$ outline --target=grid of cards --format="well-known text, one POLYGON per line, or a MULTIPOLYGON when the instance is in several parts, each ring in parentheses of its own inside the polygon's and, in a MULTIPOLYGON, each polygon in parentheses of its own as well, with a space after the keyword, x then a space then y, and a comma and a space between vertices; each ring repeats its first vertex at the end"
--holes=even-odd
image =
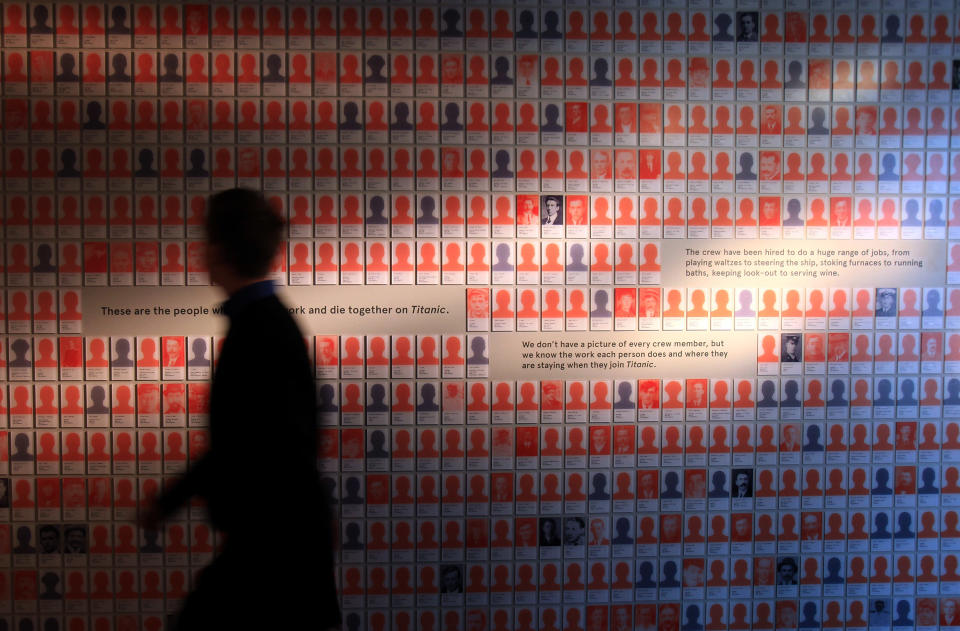
MULTIPOLYGON (((560 286, 564 272, 547 272, 553 282, 530 288, 532 278, 520 270, 516 287, 479 287, 466 289, 467 331, 475 331, 751 331, 809 331, 806 341, 814 344, 814 363, 827 362, 828 343, 833 346, 832 360, 838 373, 848 372, 839 365, 849 361, 850 343, 862 351, 854 361, 871 362, 875 329, 877 344, 883 344, 882 361, 896 361, 893 339, 899 338, 901 360, 918 360, 918 343, 926 345, 925 359, 934 362, 941 358, 946 338, 950 362, 955 359, 960 337, 952 331, 960 322, 960 289, 947 288, 949 302, 943 307, 944 287, 829 288, 787 289, 740 287, 584 287, 571 284, 560 286)), ((588 271, 585 266, 579 270, 566 269, 567 283, 582 283, 588 280, 608 281, 616 273, 619 282, 621 271, 588 271)), ((775 362, 779 339, 776 333, 760 334, 761 363, 775 362)), ((494 283, 507 283, 498 273, 506 273, 512 285, 513 271, 498 270, 493 266, 494 283)), ((629 285, 637 285, 637 275, 633 271, 629 285)), ((925 371, 940 372, 931 362, 925 371)), ((660 278, 659 264, 656 272, 642 272, 660 278)), ((803 334, 789 335, 799 343, 803 334)), ((792 360, 801 361, 801 355, 790 354, 792 360)), ((857 372, 871 372, 864 364, 857 372)), ((910 371, 909 364, 902 364, 903 371, 910 371)), ((955 364, 950 364, 946 371, 953 372, 955 364)), ((886 367, 877 372, 891 372, 886 367)))
POLYGON ((461 285, 466 321, 442 335, 383 329, 360 335, 305 331, 318 382, 319 462, 339 513, 338 573, 346 630, 655 631, 852 628, 960 629, 960 27, 955 0, 550 0, 510 3, 154 2, 5 2, 0 3, 3 218, 0 365, 0 624, 20 629, 161 629, 221 542, 195 503, 156 533, 136 529, 137 511, 207 448, 207 404, 220 338, 158 331, 104 336, 83 331, 84 287, 209 286, 202 225, 207 193, 238 185, 261 189, 288 224, 287 240, 270 273, 280 285, 461 285), (535 379, 502 379, 496 351, 516 333, 568 332, 571 345, 593 332, 640 331, 729 335, 756 352, 755 372, 670 377, 568 376, 545 353, 535 379), (687 245, 724 257, 757 256, 753 272, 688 262, 687 245), (797 252, 820 263, 793 276, 780 269, 797 252))

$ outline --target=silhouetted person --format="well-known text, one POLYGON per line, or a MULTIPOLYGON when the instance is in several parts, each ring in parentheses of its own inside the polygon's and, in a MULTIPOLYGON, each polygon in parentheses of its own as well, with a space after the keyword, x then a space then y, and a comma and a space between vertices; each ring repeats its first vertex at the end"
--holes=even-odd
POLYGON ((128 15, 127 8, 121 5, 113 7, 111 14, 111 18, 112 22, 108 29, 108 33, 115 34, 130 34, 130 29, 126 23, 128 15))
POLYGON ((130 82, 130 75, 126 72, 127 66, 127 57, 122 53, 113 54, 111 58, 111 64, 113 71, 109 77, 110 82, 130 82))
POLYGON ((66 148, 61 153, 61 161, 62 167, 57 173, 57 177, 80 177, 81 173, 76 167, 77 158, 76 153, 72 148, 66 148))
POLYGON ((798 60, 792 60, 787 67, 788 79, 785 83, 785 88, 790 89, 802 89, 806 88, 806 83, 802 80, 803 66, 798 60))
POLYGON ((168 53, 163 57, 164 74, 159 76, 159 82, 171 82, 176 83, 182 81, 182 77, 179 73, 179 68, 180 60, 176 53, 168 53))
POLYGON ((59 61, 61 72, 56 77, 56 81, 61 82, 75 82, 79 81, 79 75, 75 73, 76 59, 72 53, 61 53, 59 56, 59 61))
POLYGON ((157 171, 153 167, 153 162, 154 158, 153 151, 145 148, 146 149, 141 149, 138 155, 138 160, 140 167, 135 173, 135 177, 155 177, 158 175, 157 171))
POLYGON ((545 122, 541 127, 541 131, 546 132, 563 132, 563 127, 559 123, 559 109, 556 104, 548 104, 544 109, 544 116, 545 122))
POLYGON ((412 131, 413 125, 409 120, 410 111, 409 110, 409 106, 405 102, 400 102, 394 105, 394 116, 396 120, 391 125, 391 129, 402 131, 408 130, 412 131))
POLYGON ((30 28, 31 34, 52 34, 52 27, 48 24, 49 16, 49 9, 43 5, 35 5, 33 11, 35 25, 30 28))
POLYGON ((748 152, 744 152, 739 158, 739 162, 741 169, 736 175, 736 180, 756 180, 756 174, 752 171, 754 162, 752 154, 748 152))
POLYGON ((196 148, 191 150, 189 155, 190 165, 191 165, 186 174, 189 177, 209 177, 209 171, 205 168, 206 156, 203 149, 196 148))
POLYGON ((367 65, 371 73, 364 78, 367 83, 373 83, 382 84, 387 83, 388 79, 382 73, 386 63, 382 55, 373 55, 367 59, 367 65))
POLYGON ((265 83, 282 83, 286 80, 281 73, 282 61, 281 57, 276 54, 269 54, 265 64, 267 69, 267 73, 263 77, 262 81, 265 83))
POLYGON ((341 620, 334 579, 334 542, 330 502, 317 473, 316 391, 303 335, 285 306, 279 301, 267 276, 286 227, 260 193, 236 188, 211 196, 206 224, 208 267, 211 279, 229 295, 222 312, 231 319, 210 392, 210 450, 141 517, 144 528, 153 529, 196 494, 206 500, 212 524, 228 536, 222 552, 199 577, 178 618, 175 629, 244 628, 338 628, 341 620), (295 552, 278 549, 267 534, 280 527, 305 534, 295 552), (250 476, 251 456, 263 467, 250 476))
POLYGON ((85 112, 86 110, 87 119, 82 126, 86 130, 102 130, 106 129, 106 124, 103 122, 102 117, 103 112, 102 105, 97 101, 89 101, 86 106, 85 112))
POLYGON ((130 349, 130 344, 128 340, 124 338, 119 338, 115 344, 115 350, 116 356, 112 361, 112 365, 115 367, 133 367, 133 360, 129 357, 130 349))

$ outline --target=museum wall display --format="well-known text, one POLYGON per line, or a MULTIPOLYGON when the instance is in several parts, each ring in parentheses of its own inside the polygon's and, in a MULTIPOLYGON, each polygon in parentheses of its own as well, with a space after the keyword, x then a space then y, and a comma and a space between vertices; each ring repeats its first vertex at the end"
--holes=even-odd
MULTIPOLYGON (((960 629, 960 11, 954 0, 555 0, 507 2, 4 2, 0 6, 2 40, 0 382, 0 629, 163 629, 223 540, 196 503, 154 533, 136 527, 137 512, 205 450, 209 385, 226 325, 206 267, 203 217, 208 194, 238 185, 260 189, 287 221, 288 238, 270 274, 307 337, 318 385, 318 463, 339 510, 338 569, 345 630, 738 631, 752 629, 960 629)), ((296 554, 296 534, 276 524, 277 554, 296 554)), ((271 442, 270 419, 263 419, 263 450, 284 448, 271 442)))

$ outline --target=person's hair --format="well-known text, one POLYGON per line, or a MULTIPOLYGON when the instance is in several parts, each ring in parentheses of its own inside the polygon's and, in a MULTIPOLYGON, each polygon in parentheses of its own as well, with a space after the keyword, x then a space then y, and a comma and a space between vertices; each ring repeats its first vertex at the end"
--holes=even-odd
POLYGON ((58 529, 52 525, 43 525, 38 528, 39 534, 51 533, 58 536, 59 532, 58 529))
POLYGON ((783 567, 788 567, 794 570, 797 570, 797 565, 794 559, 790 557, 782 558, 778 564, 778 569, 785 568, 783 567))
POLYGON ((459 582, 461 577, 461 573, 459 567, 452 565, 442 569, 442 576, 447 577, 452 575, 456 577, 459 582))
POLYGON ((209 244, 221 246, 223 260, 233 272, 244 278, 259 278, 267 273, 282 240, 284 221, 270 205, 261 193, 248 189, 234 188, 211 195, 207 212, 206 229, 209 244))

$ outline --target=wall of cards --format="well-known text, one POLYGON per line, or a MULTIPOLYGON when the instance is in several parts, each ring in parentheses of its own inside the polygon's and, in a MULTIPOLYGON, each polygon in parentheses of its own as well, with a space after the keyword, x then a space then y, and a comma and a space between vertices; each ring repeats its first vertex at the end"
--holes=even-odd
MULTIPOLYGON (((730 631, 751 629, 960 628, 960 59, 960 20, 953 0, 649 0, 340 3, 4 2, 2 6, 2 229, 0 314, 0 629, 162 629, 221 542, 195 503, 154 533, 136 527, 137 511, 206 449, 208 385, 224 324, 214 313, 168 328, 169 319, 144 320, 132 334, 119 324, 141 301, 195 295, 214 305, 204 258, 203 214, 208 193, 237 185, 262 189, 288 223, 288 239, 270 274, 285 290, 323 302, 347 291, 424 302, 387 316, 375 305, 318 322, 301 318, 318 379, 319 463, 338 508, 338 572, 346 630, 730 631), (666 344, 681 339, 661 365, 619 363, 624 346, 666 344), (757 361, 707 363, 712 337, 721 335, 757 361), (525 369, 497 357, 500 348, 523 343, 525 369), (664 363, 679 363, 683 377, 665 377, 664 363), (120 306, 108 313, 98 306, 105 295, 120 306)), ((295 554, 297 536, 277 523, 276 552, 295 554)))

